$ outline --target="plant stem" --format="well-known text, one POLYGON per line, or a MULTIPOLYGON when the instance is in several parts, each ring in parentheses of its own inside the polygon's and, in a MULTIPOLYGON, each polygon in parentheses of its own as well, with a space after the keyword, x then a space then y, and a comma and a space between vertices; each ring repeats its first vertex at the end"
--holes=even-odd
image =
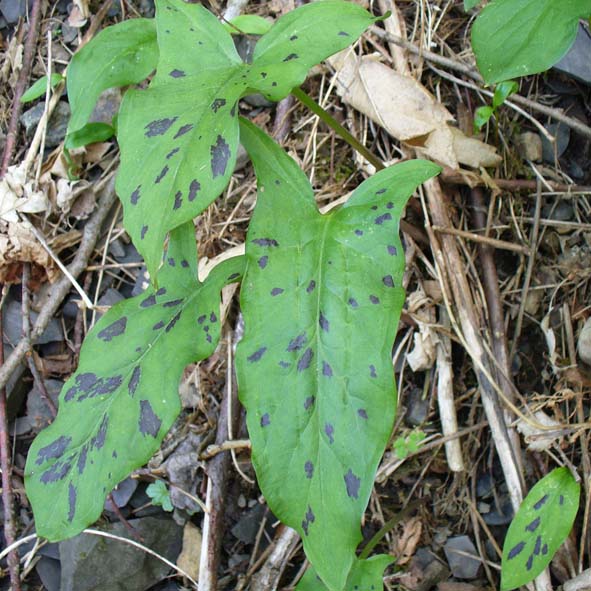
POLYGON ((296 97, 301 103, 307 107, 323 121, 354 149, 360 154, 378 170, 383 170, 385 166, 380 159, 369 150, 356 138, 349 132, 324 109, 309 96, 300 86, 292 90, 292 95, 296 97))

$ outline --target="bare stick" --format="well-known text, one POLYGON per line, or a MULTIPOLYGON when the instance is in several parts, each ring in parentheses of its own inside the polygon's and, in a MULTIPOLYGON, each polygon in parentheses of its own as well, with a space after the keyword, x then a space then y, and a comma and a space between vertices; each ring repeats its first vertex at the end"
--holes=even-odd
POLYGON ((528 255, 530 254, 530 250, 520 245, 501 240, 496 239, 451 227, 449 228, 444 228, 439 226, 433 225, 432 228, 435 232, 445 233, 457 236, 482 244, 486 244, 495 248, 517 252, 521 254, 528 255))
POLYGON ((25 45, 23 57, 23 65, 19 75, 14 94, 11 115, 2 160, 0 167, 0 179, 3 178, 14 155, 19 119, 22 108, 20 100, 27 86, 38 38, 39 25, 41 13, 41 0, 35 0, 30 15, 29 29, 25 45))
MULTIPOLYGON (((97 191, 103 192, 97 209, 86 225, 83 234, 77 253, 68 269, 72 277, 76 278, 85 268, 96 244, 103 223, 116 198, 114 183, 114 176, 109 176, 97 191)), ((34 344, 44 331, 71 288, 70 279, 63 277, 54 284, 51 295, 41 310, 32 331, 30 344, 34 344)), ((13 372, 24 359, 29 347, 28 339, 21 339, 0 369, 0 388, 4 388, 13 372)))
MULTIPOLYGON (((10 440, 8 429, 6 389, 3 385, 0 389, 0 465, 2 472, 2 499, 4 511, 4 535, 8 546, 14 544, 16 536, 16 529, 14 519, 13 495, 11 479, 12 473, 10 440)), ((14 550, 8 555, 8 564, 12 591, 20 591, 19 560, 18 552, 14 550)), ((2 314, 0 309, 0 365, 4 364, 4 354, 3 331, 2 314)))
MULTIPOLYGON (((437 345, 437 369, 438 373, 437 392, 437 399, 442 428, 444 436, 450 436, 458 432, 458 428, 453 389, 453 376, 451 358, 451 340, 441 332, 438 336, 439 341, 437 345)), ((450 469, 455 472, 464 471, 465 467, 463 461, 460 442, 458 438, 453 438, 445 443, 446 458, 450 469)), ((449 328, 450 324, 448 315, 445 306, 440 306, 440 324, 445 328, 449 328)))

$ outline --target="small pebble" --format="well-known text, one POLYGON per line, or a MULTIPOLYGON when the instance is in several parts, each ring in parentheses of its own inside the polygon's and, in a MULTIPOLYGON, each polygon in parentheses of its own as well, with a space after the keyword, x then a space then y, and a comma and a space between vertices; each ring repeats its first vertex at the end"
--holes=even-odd
POLYGON ((578 345, 577 345, 579 357, 585 364, 591 366, 591 317, 589 317, 585 323, 579 334, 578 341, 578 345))
POLYGON ((524 132, 518 136, 516 143, 517 148, 519 153, 523 159, 535 162, 541 161, 542 157, 542 141, 540 137, 537 133, 529 132, 524 132))

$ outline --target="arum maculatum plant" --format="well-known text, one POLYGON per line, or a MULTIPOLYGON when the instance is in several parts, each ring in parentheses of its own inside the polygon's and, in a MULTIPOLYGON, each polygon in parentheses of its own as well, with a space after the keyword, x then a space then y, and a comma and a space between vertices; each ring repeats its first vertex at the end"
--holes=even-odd
POLYGON ((238 100, 254 91, 279 101, 303 82, 310 67, 354 42, 376 18, 355 4, 336 0, 315 1, 284 16, 271 27, 252 21, 262 31, 251 64, 241 62, 228 29, 203 7, 178 0, 156 0, 156 19, 135 19, 106 29, 74 56, 66 74, 72 112, 66 145, 75 146, 110 132, 87 123, 94 104, 102 89, 141 82, 155 70, 147 88, 127 90, 115 125, 122 159, 116 187, 124 209, 124 225, 150 270, 151 286, 141 295, 113 306, 87 335, 77 370, 61 390, 57 420, 37 437, 30 450, 26 470, 26 485, 40 535, 52 541, 74 536, 99 517, 107 494, 130 472, 150 460, 180 411, 178 385, 184 366, 212 355, 220 338, 220 289, 241 280, 241 306, 246 328, 236 358, 240 399, 246 408, 253 462, 260 486, 272 511, 300 534, 311 565, 298 589, 378 589, 390 556, 359 559, 355 551, 361 539, 360 520, 367 505, 377 465, 392 430, 396 404, 391 352, 404 297, 402 282, 404 255, 397 231, 405 203, 418 185, 438 173, 439 167, 426 161, 410 161, 384 170, 360 185, 345 204, 323 216, 318 212, 310 184, 298 165, 260 129, 238 116, 238 100), (193 220, 227 187, 241 141, 253 162, 258 182, 257 203, 247 235, 245 255, 221 262, 203 282, 197 276, 197 250, 193 220))

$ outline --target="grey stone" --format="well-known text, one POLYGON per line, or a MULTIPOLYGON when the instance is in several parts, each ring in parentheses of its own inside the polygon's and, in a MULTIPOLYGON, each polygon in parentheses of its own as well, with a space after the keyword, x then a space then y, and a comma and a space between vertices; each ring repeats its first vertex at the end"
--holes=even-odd
POLYGON ((479 498, 485 498, 491 495, 494 487, 494 482, 493 478, 490 474, 486 473, 478 477, 476 485, 476 496, 479 498))
POLYGON ((579 358, 587 365, 591 366, 591 316, 585 323, 579 334, 577 346, 579 358))
POLYGON ((476 548, 468 536, 459 536, 448 539, 444 547, 444 551, 453 576, 460 579, 474 579, 478 576, 478 572, 480 568, 480 560, 466 555, 467 554, 477 556, 476 548))
POLYGON ((36 565, 36 570, 41 580, 46 591, 60 591, 60 585, 61 571, 60 562, 57 560, 43 556, 36 565))
MULTIPOLYGON (((141 550, 119 541, 87 534, 82 534, 60 543, 60 551, 62 566, 60 591, 145 591, 168 575, 170 568, 159 560, 141 550)), ((170 519, 148 517, 129 521, 143 540, 143 544, 174 563, 180 551, 182 542, 182 529, 170 519)), ((130 534, 122 522, 109 525, 105 530, 120 537, 130 538, 130 534)))
MULTIPOLYGON (((27 397, 27 418, 33 430, 39 432, 53 421, 53 415, 50 409, 37 386, 35 385, 29 393, 27 397)), ((57 409, 59 394, 63 385, 62 381, 52 379, 44 380, 45 387, 49 396, 57 409)))
MULTIPOLYGON (((559 158, 565 153, 570 141, 570 128, 563 124, 555 122, 550 122, 545 125, 545 127, 550 134, 555 137, 556 151, 556 157, 559 158)), ((555 158, 554 144, 547 139, 545 135, 542 135, 542 155, 543 161, 550 164, 554 164, 555 158)))
POLYGON ((122 95, 119 88, 111 88, 102 92, 98 99, 93 111, 89 119, 89 122, 99 122, 108 124, 112 124, 113 119, 118 112, 121 103, 122 95))
POLYGON ((61 28, 62 35, 62 39, 64 43, 69 44, 74 41, 78 37, 79 29, 71 26, 66 23, 64 23, 61 28))
POLYGON ((587 25, 580 22, 576 38, 573 45, 567 53, 553 68, 557 70, 587 84, 591 85, 591 34, 587 25))
POLYGON ((486 513, 482 513, 483 519, 488 525, 496 526, 505 525, 511 522, 514 514, 512 504, 508 497, 503 497, 500 502, 500 508, 494 508, 486 513))
POLYGON ((545 218, 560 221, 571 221, 575 220, 575 212, 572 203, 566 200, 562 200, 557 203, 549 203, 542 208, 542 217, 545 218))
POLYGON ((0 11, 8 24, 13 24, 17 23, 18 19, 26 16, 27 0, 0 0, 0 11))
POLYGON ((247 544, 253 544, 260 526, 261 521, 265 513, 266 509, 265 505, 258 504, 242 515, 238 522, 234 526, 231 531, 234 536, 239 540, 247 544))
POLYGON ((408 400, 408 409, 404 419, 407 425, 415 427, 423 424, 427 418, 429 410, 429 399, 423 396, 422 390, 418 388, 412 388, 408 400))
MULTIPOLYGON (((67 126, 70 116, 70 108, 67 102, 59 101, 49 120, 47 128, 45 146, 49 148, 58 146, 65 138, 67 126)), ((25 128, 25 132, 28 137, 32 137, 40 121, 44 111, 45 105, 42 101, 22 114, 19 120, 25 128)))
MULTIPOLYGON (((128 477, 121 482, 110 492, 117 508, 125 507, 137 489, 138 484, 138 480, 130 477, 128 477)), ((114 512, 115 508, 112 503, 110 498, 107 498, 105 502, 105 510, 112 512, 114 512)))
MULTIPOLYGON (((13 346, 20 341, 22 334, 22 316, 21 303, 12 299, 4 308, 2 312, 4 340, 13 346)), ((34 344, 45 344, 50 342, 63 341, 63 334, 61 326, 57 319, 53 318, 44 332, 34 344)), ((39 314, 31 311, 30 316, 31 324, 34 325, 39 314)))

